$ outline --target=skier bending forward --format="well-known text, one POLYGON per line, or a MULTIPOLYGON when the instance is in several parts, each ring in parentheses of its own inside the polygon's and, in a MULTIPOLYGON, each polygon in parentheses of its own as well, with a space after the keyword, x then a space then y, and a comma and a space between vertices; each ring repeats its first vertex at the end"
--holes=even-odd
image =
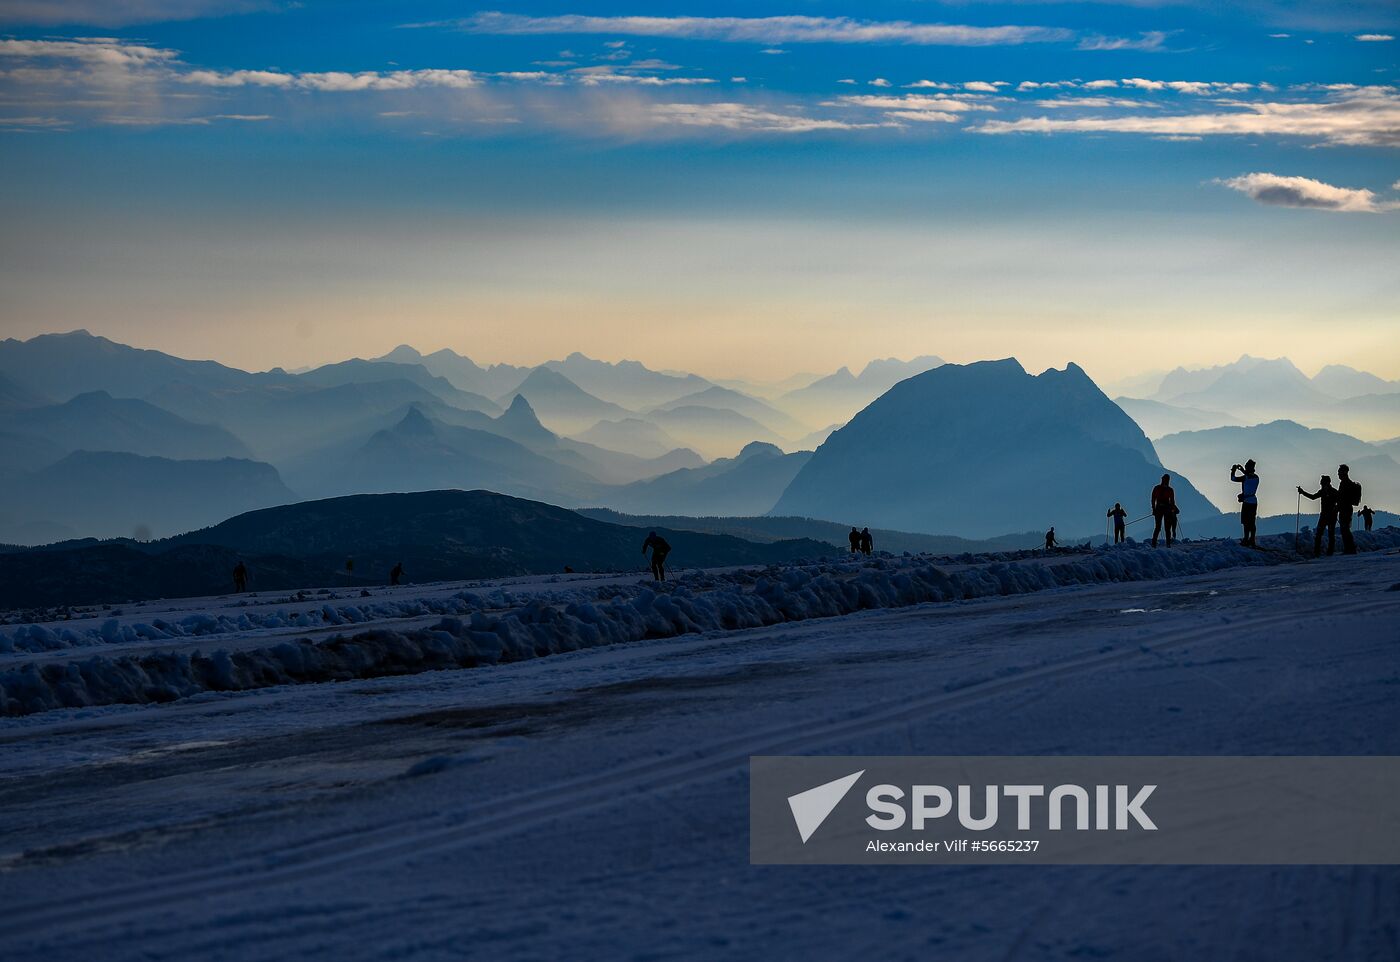
POLYGON ((642 549, 643 555, 650 548, 652 553, 650 566, 654 579, 665 582, 665 560, 670 551, 671 547, 667 541, 652 531, 644 542, 642 549))

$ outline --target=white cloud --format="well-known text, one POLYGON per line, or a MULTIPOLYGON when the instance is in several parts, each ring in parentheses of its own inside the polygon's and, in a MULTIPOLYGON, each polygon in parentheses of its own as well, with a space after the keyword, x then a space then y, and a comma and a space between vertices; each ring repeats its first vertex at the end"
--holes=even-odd
POLYGON ((997 93, 999 87, 1007 85, 1007 82, 1001 81, 992 82, 978 81, 966 82, 962 84, 963 89, 974 92, 997 93))
POLYGON ((1140 78, 1127 78, 1122 81, 1122 86, 1140 89, 1148 91, 1159 91, 1166 88, 1166 83, 1162 81, 1151 80, 1140 78))
POLYGON ((1366 34, 1359 34, 1354 39, 1361 42, 1389 42, 1395 39, 1393 35, 1376 33, 1368 33, 1366 34))
POLYGON ((1114 88, 1118 87, 1117 81, 1109 79, 1101 79, 1099 80, 1089 81, 1083 84, 1084 89, 1090 90, 1094 90, 1114 88))
POLYGON ((44 116, 12 116, 8 117, 0 116, 0 132, 29 132, 63 130, 71 126, 70 122, 59 118, 44 116))
POLYGON ((1228 109, 1204 113, 1167 114, 1069 118, 1033 117, 1010 121, 990 121, 969 129, 982 134, 1004 134, 1020 132, 1055 133, 1118 133, 1191 136, 1234 135, 1300 137, 1328 144, 1400 147, 1400 98, 1392 88, 1363 88, 1323 102, 1263 102, 1225 101, 1220 105, 1228 109))
POLYGON ((839 80, 836 82, 840 84, 851 85, 856 85, 857 81, 852 78, 844 78, 839 80))
POLYGON ((852 95, 842 96, 836 101, 824 104, 831 106, 849 106, 885 110, 928 110, 958 113, 977 111, 995 111, 996 107, 962 98, 905 94, 907 95, 852 95))
POLYGON ((1091 97, 1081 97, 1067 96, 1048 100, 1037 100, 1033 103, 1039 107, 1047 109, 1087 109, 1126 108, 1139 109, 1145 105, 1138 101, 1121 98, 1091 97))
POLYGON ((886 111, 885 116, 894 119, 917 122, 929 123, 934 122, 954 122, 960 119, 960 115, 956 114, 938 111, 896 110, 886 111))
POLYGON ((1034 26, 981 26, 917 23, 906 21, 870 21, 841 17, 785 16, 762 17, 630 16, 602 16, 568 15, 535 17, 499 12, 483 12, 465 18, 420 26, 449 26, 475 33, 515 35, 604 34, 695 39, 771 44, 786 43, 869 43, 970 46, 1007 45, 1041 42, 1062 42, 1074 39, 1071 30, 1034 26))
POLYGON ((884 78, 876 78, 868 82, 870 86, 879 87, 887 87, 891 86, 891 82, 884 78))
POLYGON ((879 125, 854 123, 826 118, 817 118, 801 114, 781 112, 750 104, 736 103, 670 103, 652 105, 649 112, 651 118, 660 123, 699 128, 717 128, 734 132, 793 133, 867 128, 879 125))
POLYGON ((1219 181, 1222 185, 1245 194, 1257 202, 1267 205, 1316 209, 1340 212, 1373 213, 1400 209, 1400 202, 1378 200, 1371 190, 1339 187, 1309 178, 1261 172, 1254 172, 1240 176, 1219 181))
POLYGON ((1290 38, 1291 35, 1287 33, 1273 33, 1268 35, 1270 38, 1277 39, 1285 39, 1290 38))
POLYGON ((1161 49, 1170 34, 1160 31, 1143 32, 1135 39, 1094 35, 1081 39, 1077 49, 1089 51, 1120 51, 1124 50, 1153 51, 1161 49))
POLYGON ((129 43, 108 38, 94 38, 71 40, 0 40, 0 57, 33 58, 46 58, 72 61, 88 65, 106 67, 141 67, 177 60, 178 54, 173 50, 129 43))
POLYGON ((954 85, 950 83, 922 79, 904 86, 908 89, 931 89, 950 90, 954 88, 954 85))

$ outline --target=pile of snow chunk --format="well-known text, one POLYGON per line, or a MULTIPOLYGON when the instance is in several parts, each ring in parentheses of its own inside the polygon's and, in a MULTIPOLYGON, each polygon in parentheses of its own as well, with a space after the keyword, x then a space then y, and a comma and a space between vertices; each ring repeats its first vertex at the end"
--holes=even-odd
MULTIPOLYGON (((44 664, 39 660, 0 673, 0 714, 21 715, 67 707, 164 702, 205 692, 241 691, 278 685, 327 682, 507 663, 592 647, 710 631, 732 631, 870 610, 1025 593, 1070 586, 1158 579, 1205 573, 1235 567, 1296 562, 1291 535, 1261 539, 1264 550, 1243 548, 1231 541, 1195 542, 1168 550, 1130 544, 1041 559, 985 561, 981 564, 942 566, 929 556, 833 561, 719 573, 701 572, 661 588, 609 585, 552 599, 519 599, 519 606, 501 611, 501 598, 458 595, 463 612, 448 615, 432 628, 397 630, 381 626, 320 641, 285 641, 262 648, 233 651, 168 651, 44 664)), ((1358 547, 1368 551, 1400 547, 1400 528, 1357 534, 1358 547)), ((50 645, 32 627, 25 640, 50 645)))

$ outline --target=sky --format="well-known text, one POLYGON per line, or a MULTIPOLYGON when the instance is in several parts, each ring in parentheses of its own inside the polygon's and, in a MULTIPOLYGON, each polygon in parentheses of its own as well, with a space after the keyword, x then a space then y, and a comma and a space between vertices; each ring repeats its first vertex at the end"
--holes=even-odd
POLYGON ((573 351, 716 376, 771 380, 886 356, 937 354, 954 362, 1015 355, 1031 370, 1077 361, 1101 380, 1150 369, 1286 354, 1307 371, 1339 362, 1400 378, 1400 3, 1166 0, 650 3, 205 0, 0 0, 0 335, 18 337, 82 328, 133 344, 259 369, 379 355, 404 341, 426 351, 448 346, 481 362, 535 363, 573 351))

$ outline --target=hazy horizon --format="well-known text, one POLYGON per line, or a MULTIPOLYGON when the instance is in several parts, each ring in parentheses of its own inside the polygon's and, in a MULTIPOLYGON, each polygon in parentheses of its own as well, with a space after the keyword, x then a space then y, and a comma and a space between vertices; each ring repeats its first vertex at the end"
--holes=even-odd
MULTIPOLYGON (((401 346, 407 346, 426 356, 446 348, 484 367, 500 364, 529 368, 564 359, 573 353, 581 354, 590 359, 615 364, 632 361, 658 372, 695 374, 713 382, 748 381, 756 385, 777 384, 789 379, 806 376, 825 377, 845 367, 858 376, 869 363, 886 360, 909 361, 921 356, 936 355, 946 363, 963 365, 1013 357, 1032 375, 1050 369, 1063 370, 1069 362, 1078 364, 1104 389, 1119 382, 1164 374, 1176 367, 1198 370, 1228 365, 1241 359, 1242 354, 1165 367, 1126 368, 1117 372, 1100 372, 1072 356, 1058 363, 1034 364, 1017 351, 996 355, 960 358, 935 350, 837 360, 827 368, 781 370, 772 376, 752 377, 735 373, 661 364, 639 356, 607 356, 584 345, 562 347, 546 354, 520 360, 493 358, 450 344, 421 345, 402 340, 391 343, 382 349, 360 354, 337 354, 308 363, 276 362, 267 365, 245 366, 229 358, 210 354, 187 354, 153 343, 131 343, 89 326, 63 330, 46 331, 32 336, 73 334, 84 332, 138 349, 156 350, 188 360, 209 360, 254 373, 266 372, 278 368, 289 371, 308 370, 357 358, 367 360, 380 358, 401 346)), ((1315 376, 1322 369, 1341 362, 1316 362, 1310 365, 1299 364, 1297 358, 1247 351, 1241 353, 1265 360, 1287 360, 1308 377, 1315 376)), ((1347 366, 1388 378, 1385 371, 1362 363, 1347 366)), ((16 337, 15 340, 28 340, 32 337, 16 337)))

